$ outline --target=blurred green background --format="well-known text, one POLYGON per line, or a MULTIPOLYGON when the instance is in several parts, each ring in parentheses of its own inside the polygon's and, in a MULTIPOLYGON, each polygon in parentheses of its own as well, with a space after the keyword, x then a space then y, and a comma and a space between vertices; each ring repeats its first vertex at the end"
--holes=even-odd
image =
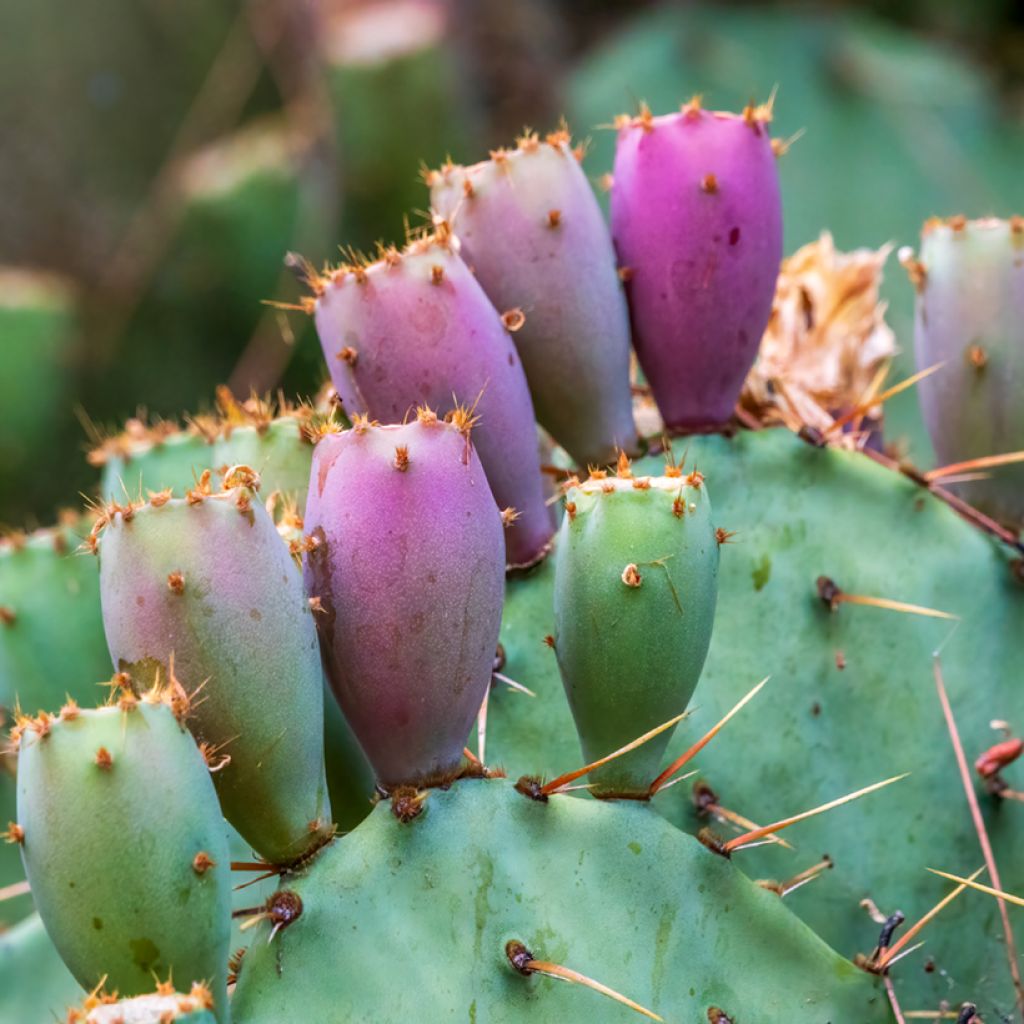
MULTIPOLYGON (((287 251, 300 251, 316 264, 338 257, 338 244, 364 249, 403 237, 405 219, 417 224, 427 200, 417 171, 446 157, 474 161, 527 126, 544 130, 565 114, 576 135, 592 139, 586 167, 595 180, 610 169, 615 137, 599 127, 644 99, 659 113, 699 91, 711 107, 738 107, 777 88, 776 134, 804 133, 781 163, 789 252, 831 228, 840 247, 914 244, 920 223, 931 214, 1006 215, 1024 209, 1024 8, 1007 0, 917 0, 865 3, 655 3, 571 0, 98 0, 86 4, 33 0, 0 10, 0 523, 10 527, 42 524, 95 487, 96 475, 84 459, 90 436, 138 413, 171 417, 210 406, 215 385, 226 381, 237 396, 277 389, 309 396, 327 376, 308 320, 260 301, 294 302, 302 290, 283 264, 287 251)), ((885 282, 891 320, 904 353, 896 373, 908 372, 912 292, 893 258, 885 282)), ((929 463, 912 393, 892 403, 886 438, 929 463)))

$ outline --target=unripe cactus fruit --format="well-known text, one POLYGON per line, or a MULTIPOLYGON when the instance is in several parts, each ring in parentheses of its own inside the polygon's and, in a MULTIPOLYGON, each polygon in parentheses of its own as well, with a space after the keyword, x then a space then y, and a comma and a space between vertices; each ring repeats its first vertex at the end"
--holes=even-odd
POLYGON ((230 929, 230 857, 225 831, 209 771, 191 736, 177 720, 164 695, 154 691, 141 700, 126 692, 115 705, 83 711, 70 704, 57 716, 44 715, 18 724, 18 823, 22 852, 36 906, 56 947, 72 972, 87 989, 103 983, 128 995, 152 990, 153 974, 210 983, 220 1020, 227 1020, 226 971, 230 929))
POLYGON ((262 505, 246 484, 254 479, 248 467, 237 467, 225 478, 230 490, 211 495, 207 479, 182 500, 158 494, 142 507, 108 508, 97 539, 104 624, 113 662, 143 688, 155 679, 170 680, 172 671, 189 693, 199 690, 188 724, 219 766, 214 777, 225 816, 254 848, 273 865, 293 863, 321 843, 331 833, 331 812, 324 779, 322 676, 313 617, 297 567, 262 505))
POLYGON ((513 336, 530 384, 539 421, 581 466, 612 462, 618 449, 632 450, 636 442, 629 382, 629 318, 610 235, 593 191, 574 153, 567 130, 550 134, 543 143, 532 133, 520 139, 517 151, 496 150, 489 160, 467 167, 448 165, 428 175, 433 209, 451 223, 462 245, 462 254, 499 311, 525 310, 525 320, 513 336))
MULTIPOLYGON (((919 262, 905 259, 918 288, 915 339, 916 359, 920 370, 942 363, 940 370, 918 381, 918 389, 923 414, 940 466, 1024 449, 1024 248, 1024 218, 975 220, 956 217, 943 221, 929 221, 923 228, 919 262)), ((986 477, 952 485, 964 499, 1017 529, 1024 525, 1024 467, 1017 465, 994 468, 986 477)))
POLYGON ((157 993, 122 1000, 91 993, 82 1008, 70 1010, 66 1019, 67 1024, 215 1024, 216 1019, 212 1012, 212 1000, 209 992, 203 985, 195 985, 188 995, 176 993, 170 983, 159 986, 157 993))
POLYGON ((463 402, 479 420, 473 441, 499 508, 512 507, 520 514, 507 535, 509 564, 530 565, 545 553, 553 531, 545 499, 538 459, 533 406, 523 368, 509 332, 472 273, 455 252, 446 228, 440 234, 413 243, 400 253, 393 249, 374 264, 340 268, 327 279, 316 281, 315 322, 334 385, 347 411, 391 423, 401 422, 421 403, 444 412, 463 402))
POLYGON ((404 784, 430 784, 449 780, 457 772, 467 735, 489 685, 500 625, 505 565, 502 521, 468 434, 422 410, 414 423, 376 428, 359 421, 354 429, 322 438, 315 449, 306 520, 312 543, 304 561, 307 588, 324 610, 317 618, 328 677, 350 724, 385 789, 404 784))
POLYGON ((300 509, 304 503, 312 452, 308 428, 317 411, 312 406, 252 398, 239 403, 225 386, 217 389, 217 413, 193 415, 183 430, 172 421, 158 421, 150 426, 138 419, 128 420, 122 432, 105 439, 87 455, 91 465, 102 468, 101 493, 104 500, 122 500, 169 488, 179 498, 192 487, 207 468, 221 477, 228 468, 241 464, 252 466, 260 475, 265 495, 276 491, 295 499, 300 509))
POLYGON ((668 429, 705 430, 728 423, 769 318, 782 251, 782 213, 775 157, 768 131, 769 107, 749 108, 741 115, 704 111, 693 101, 677 113, 654 118, 646 108, 638 117, 620 119, 611 195, 612 232, 624 275, 632 320, 634 347, 668 429))
MULTIPOLYGON (((624 458, 617 477, 600 474, 568 490, 556 556, 554 649, 586 761, 595 762, 683 712, 698 681, 710 643, 717 593, 719 542, 712 522, 707 490, 700 472, 684 475, 672 466, 664 477, 633 477, 624 458)), ((668 729, 638 748, 590 773, 594 796, 646 798, 672 733, 668 729)))

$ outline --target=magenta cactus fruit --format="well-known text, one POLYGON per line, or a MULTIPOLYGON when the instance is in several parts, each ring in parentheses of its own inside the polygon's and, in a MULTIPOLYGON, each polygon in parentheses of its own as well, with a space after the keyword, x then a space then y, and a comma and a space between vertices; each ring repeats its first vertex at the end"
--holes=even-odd
POLYGON ((457 773, 467 736, 490 683, 503 603, 505 558, 502 519, 468 434, 423 408, 411 424, 379 427, 358 418, 354 429, 324 437, 315 448, 306 519, 311 541, 305 562, 306 587, 323 610, 317 618, 326 670, 335 693, 383 788, 412 784, 427 785, 449 780, 457 773))
MULTIPOLYGON (((1024 450, 1024 218, 969 220, 961 216, 927 222, 923 230, 919 262, 902 253, 918 289, 915 340, 916 358, 920 371, 941 364, 940 368, 917 383, 921 408, 940 466, 1024 450)), ((1013 464, 992 467, 990 471, 950 485, 965 499, 1016 530, 1024 526, 1024 466, 1013 464)))
POLYGON ((497 150, 489 160, 465 168, 449 164, 427 176, 434 210, 452 224, 462 246, 461 252, 498 310, 525 310, 525 320, 513 336, 531 387, 539 421, 581 466, 612 462, 618 449, 631 450, 636 444, 629 379, 629 318, 610 235, 594 193, 574 153, 568 131, 557 131, 541 142, 532 132, 520 139, 516 151, 497 150))
POLYGON ((316 326, 335 388, 346 410, 388 423, 402 422, 419 405, 428 405, 445 413, 464 403, 480 421, 473 440, 499 508, 513 507, 519 515, 507 535, 509 564, 516 566, 532 564, 546 552, 553 531, 545 500, 537 451, 533 406, 522 365, 508 330, 476 279, 454 250, 447 230, 413 243, 403 251, 389 250, 374 264, 345 266, 314 282, 316 326))
POLYGON ((770 312, 782 251, 782 213, 775 154, 768 130, 771 106, 749 107, 740 115, 703 110, 693 101, 676 113, 655 117, 645 107, 637 118, 620 118, 611 197, 612 232, 626 284, 636 352, 668 430, 693 432, 718 427, 730 421, 745 378, 755 358, 770 312))
POLYGON ((192 704, 187 724, 209 757, 224 815, 263 858, 275 865, 295 864, 334 832, 324 770, 322 674, 312 610, 305 595, 299 569, 252 488, 256 481, 249 467, 233 467, 225 476, 225 492, 210 493, 209 470, 184 499, 171 499, 166 491, 140 506, 108 506, 93 537, 100 561, 100 586, 104 625, 111 656, 118 669, 129 674, 136 688, 179 679, 180 699, 192 704))

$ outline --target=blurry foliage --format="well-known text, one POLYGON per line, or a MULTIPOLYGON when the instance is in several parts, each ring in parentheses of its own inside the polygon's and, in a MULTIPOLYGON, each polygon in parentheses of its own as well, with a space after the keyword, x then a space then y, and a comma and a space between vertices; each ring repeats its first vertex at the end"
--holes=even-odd
MULTIPOLYGON (((595 128, 643 98, 659 111, 700 90, 712 106, 737 106, 778 88, 776 133, 806 132, 782 163, 789 252, 828 226, 840 247, 914 242, 921 221, 931 213, 1006 214, 1020 208, 1022 133, 1011 117, 1024 77, 1024 17, 1009 0, 911 0, 898 4, 661 4, 608 0, 582 5, 570 0, 381 0, 100 0, 87 6, 36 0, 0 11, 0 125, 5 143, 0 156, 0 264, 57 271, 71 278, 79 308, 52 319, 54 334, 30 343, 0 326, 0 522, 46 521, 95 482, 84 460, 80 412, 109 427, 143 407, 165 416, 200 407, 225 379, 238 394, 279 386, 309 395, 325 374, 307 318, 261 305, 261 298, 293 302, 301 289, 282 266, 286 251, 299 250, 317 263, 338 258, 337 243, 369 251, 377 240, 401 240, 404 217, 427 206, 419 163, 478 158, 525 126, 549 129, 564 110, 579 135, 593 134, 587 168, 595 178, 610 169, 615 136, 595 128)), ((912 293, 893 260, 886 287, 899 340, 909 349, 912 293)), ((889 435, 906 435, 920 461, 928 460, 912 393, 893 405, 889 435)))

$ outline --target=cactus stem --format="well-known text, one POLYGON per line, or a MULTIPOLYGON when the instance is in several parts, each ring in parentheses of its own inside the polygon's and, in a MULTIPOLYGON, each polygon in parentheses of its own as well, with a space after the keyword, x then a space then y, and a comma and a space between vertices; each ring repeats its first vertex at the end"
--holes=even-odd
MULTIPOLYGON (((940 660, 937 652, 933 659, 933 674, 937 692, 953 748, 969 808, 991 882, 996 889, 1002 889, 998 868, 970 774, 956 722, 945 686, 940 660)), ((1005 901, 999 898, 999 906, 1011 976, 1016 994, 1018 1010, 1024 1012, 1024 990, 1019 969, 1017 948, 1005 901)), ((971 882, 971 886, 976 887, 979 883, 971 882)))
POLYGON ((560 792, 566 786, 596 769, 632 751, 665 731, 674 727, 687 716, 688 712, 684 711, 615 751, 581 768, 564 774, 545 784, 541 788, 541 793, 546 797, 560 792))
POLYGON ((879 973, 884 972, 896 959, 900 953, 923 929, 932 920, 947 906, 963 892, 984 870, 984 866, 973 873, 967 882, 959 884, 956 888, 941 900, 902 935, 892 946, 880 951, 880 955, 874 959, 874 968, 879 973))
POLYGON ((659 775, 651 784, 649 788, 649 795, 652 797, 665 786, 669 779, 711 741, 721 730, 747 703, 754 698, 771 678, 770 674, 756 684, 734 707, 699 740, 659 775))
POLYGON ((663 1018, 607 986, 569 968, 549 962, 535 959, 530 951, 521 941, 513 940, 506 943, 505 952, 510 964, 519 973, 526 976, 536 973, 560 980, 581 985, 612 999, 617 1002, 654 1021, 663 1022, 663 1018))
POLYGON ((783 829, 853 801, 908 777, 911 773, 907 772, 873 784, 855 792, 828 802, 815 808, 781 820, 767 826, 763 826, 730 840, 724 844, 723 853, 728 856, 740 849, 748 848, 783 829))

